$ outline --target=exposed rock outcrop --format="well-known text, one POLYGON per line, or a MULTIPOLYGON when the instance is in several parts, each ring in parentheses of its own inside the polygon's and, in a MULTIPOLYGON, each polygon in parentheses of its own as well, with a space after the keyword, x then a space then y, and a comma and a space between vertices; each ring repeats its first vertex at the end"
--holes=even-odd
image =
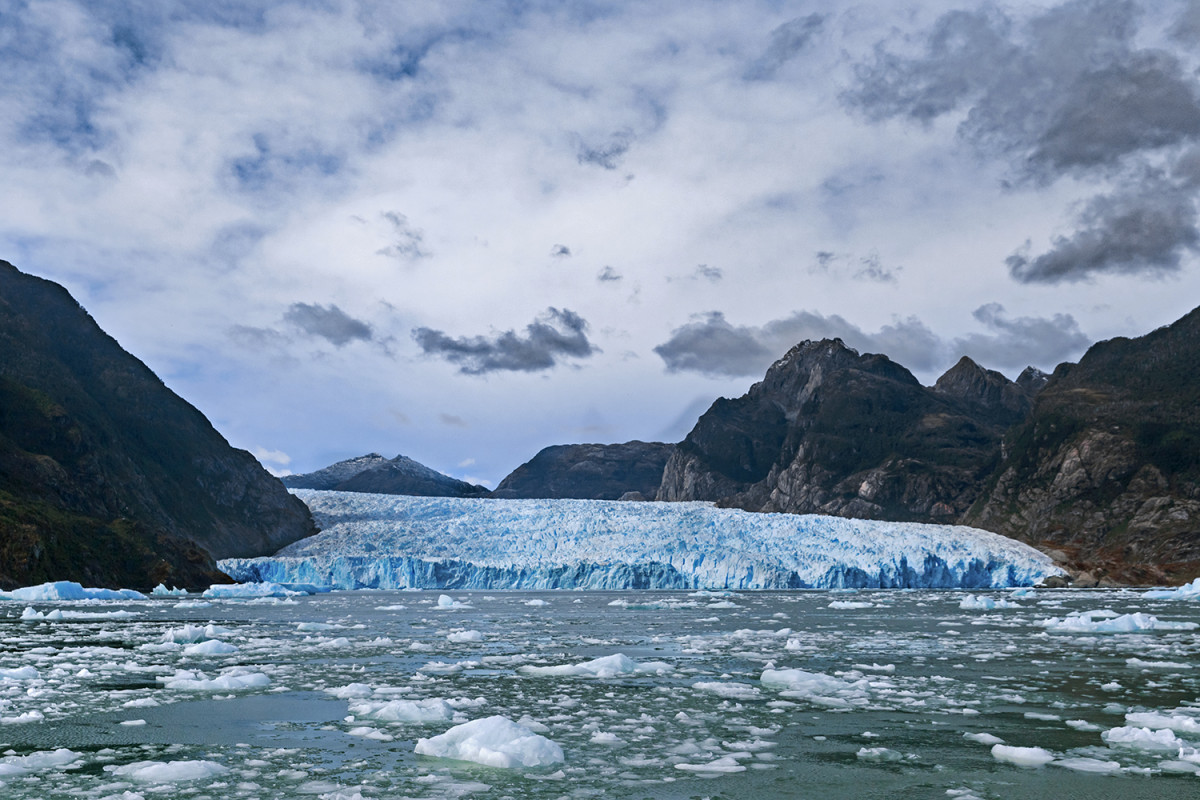
POLYGON ((1182 578, 1200 573, 1200 312, 1199 308, 1173 324, 1136 339, 1118 338, 1093 345, 1078 363, 1059 366, 1037 398, 1029 417, 1006 436, 1006 458, 994 473, 981 499, 963 521, 1039 545, 1056 547, 1070 554, 1070 565, 1101 581, 1106 577, 1145 582, 1182 578))
POLYGON ((658 492, 666 462, 675 446, 663 443, 632 441, 619 444, 580 444, 553 446, 545 448, 502 480, 491 496, 498 498, 533 499, 539 498, 584 499, 633 499, 637 496, 653 498, 658 492))
POLYGON ((159 581, 197 587, 221 578, 212 559, 269 554, 316 531, 307 509, 245 451, 232 448, 199 411, 173 393, 146 366, 104 333, 62 286, 23 273, 0 260, 0 584, 10 585, 65 579, 96 585, 152 586, 159 581))
POLYGON ((1015 383, 964 358, 931 389, 920 384, 906 369, 881 355, 858 353, 836 339, 798 344, 769 369, 763 381, 754 385, 741 399, 716 401, 676 450, 667 464, 658 498, 662 500, 703 499, 750 510, 813 513, 906 521, 951 521, 968 509, 980 493, 981 483, 998 461, 1002 432, 1029 407, 1029 396, 1015 383))
POLYGON ((430 468, 401 454, 390 460, 376 453, 366 455, 341 461, 311 473, 287 476, 281 480, 290 488, 300 488, 416 496, 481 497, 489 493, 485 487, 458 480, 430 468))

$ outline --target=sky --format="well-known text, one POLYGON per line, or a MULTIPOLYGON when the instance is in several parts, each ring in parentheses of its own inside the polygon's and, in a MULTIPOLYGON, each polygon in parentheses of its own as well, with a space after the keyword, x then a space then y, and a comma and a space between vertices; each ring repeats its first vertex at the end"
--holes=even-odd
POLYGON ((1100 0, 1061 2, 607 2, 304 2, 0 0, 0 259, 66 286, 107 332, 274 473, 306 472, 361 453, 403 454, 453 476, 491 486, 546 445, 577 442, 680 441, 716 396, 739 397, 794 343, 836 335, 861 352, 884 352, 929 385, 964 354, 1013 378, 1028 364, 1049 371, 1103 338, 1144 335, 1200 304, 1200 2, 1100 0))

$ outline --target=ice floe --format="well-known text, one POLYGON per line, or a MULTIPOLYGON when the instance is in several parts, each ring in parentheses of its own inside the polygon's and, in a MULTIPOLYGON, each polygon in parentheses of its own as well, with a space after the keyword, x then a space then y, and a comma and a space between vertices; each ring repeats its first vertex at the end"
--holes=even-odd
POLYGON ((418 739, 414 749, 417 754, 474 762, 488 766, 504 768, 549 766, 564 761, 564 752, 558 744, 501 715, 495 715, 460 724, 437 736, 418 739))

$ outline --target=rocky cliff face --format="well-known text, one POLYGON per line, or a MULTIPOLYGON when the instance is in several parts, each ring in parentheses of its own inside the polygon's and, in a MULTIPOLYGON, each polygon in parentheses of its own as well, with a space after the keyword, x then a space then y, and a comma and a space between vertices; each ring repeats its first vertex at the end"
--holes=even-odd
POLYGON ((265 471, 249 453, 232 448, 198 411, 168 389, 150 370, 105 334, 62 286, 24 274, 0 260, 0 584, 11 585, 66 578, 94 585, 152 586, 159 581, 197 587, 220 578, 212 558, 269 554, 316 531, 306 507, 265 471))
POLYGON ((1190 577, 1200 572, 1200 312, 1199 308, 1172 325, 1136 339, 1116 339, 1095 344, 1076 365, 1060 365, 1039 395, 1029 417, 1006 436, 1006 457, 989 481, 985 493, 963 521, 1045 547, 1059 549, 1076 568, 1126 581, 1151 582, 1190 577))
POLYGON ((342 461, 312 473, 288 476, 282 479, 286 487, 402 495, 460 497, 482 497, 488 494, 487 488, 454 479, 401 454, 390 460, 376 453, 366 455, 342 461))
POLYGON ((662 500, 703 499, 750 510, 810 513, 907 521, 952 521, 976 501, 983 481, 999 460, 1002 432, 1029 408, 1029 393, 1013 382, 964 358, 932 388, 923 387, 910 372, 881 355, 860 355, 837 339, 800 343, 769 369, 764 379, 738 400, 717 400, 668 460, 658 498, 662 500))
POLYGON ((669 444, 633 441, 620 444, 578 444, 547 447, 504 479, 493 493, 492 497, 525 499, 546 498, 615 500, 630 497, 654 498, 659 489, 665 464, 674 447, 669 444))

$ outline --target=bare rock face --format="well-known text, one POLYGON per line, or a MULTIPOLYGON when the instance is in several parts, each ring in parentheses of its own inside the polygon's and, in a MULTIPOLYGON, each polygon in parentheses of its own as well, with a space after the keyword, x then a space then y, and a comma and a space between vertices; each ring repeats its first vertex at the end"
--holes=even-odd
POLYGON ((764 379, 737 400, 720 399, 705 413, 668 461, 658 498, 662 500, 708 500, 748 510, 830 514, 855 517, 909 521, 953 521, 975 502, 984 479, 998 462, 1002 432, 1028 405, 1028 397, 1015 383, 964 358, 932 389, 922 386, 906 369, 881 355, 861 355, 838 339, 798 344, 769 369, 764 379))
POLYGON ((245 451, 233 449, 200 412, 169 390, 149 369, 110 338, 60 285, 24 274, 0 260, 0 584, 10 585, 74 579, 91 585, 149 587, 161 581, 195 587, 221 579, 213 558, 265 555, 316 531, 307 509, 245 451))
POLYGON ((1006 435, 1006 457, 993 476, 980 502, 964 518, 965 522, 1028 541, 1068 551, 1076 568, 1088 570, 1097 581, 1111 576, 1123 581, 1154 582, 1184 578, 1200 573, 1200 312, 1199 308, 1173 324, 1136 339, 1116 339, 1095 344, 1076 365, 1060 365, 1038 395, 1029 417, 1006 435))
POLYGON ((491 496, 497 498, 528 499, 540 498, 563 499, 601 499, 608 500, 653 498, 658 493, 665 465, 674 445, 632 441, 619 444, 582 444, 551 446, 543 449, 532 459, 519 467, 503 479, 491 496))
POLYGON ((401 454, 390 460, 376 453, 366 455, 342 461, 311 473, 287 476, 282 479, 286 487, 401 495, 452 497, 481 497, 488 495, 488 490, 484 487, 458 480, 430 468, 401 454))

